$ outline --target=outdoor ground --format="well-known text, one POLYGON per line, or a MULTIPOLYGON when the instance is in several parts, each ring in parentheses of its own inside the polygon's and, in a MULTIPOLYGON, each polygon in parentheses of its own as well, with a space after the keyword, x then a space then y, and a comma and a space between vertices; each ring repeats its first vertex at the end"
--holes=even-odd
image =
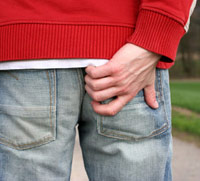
POLYGON ((172 81, 170 82, 171 92, 171 100, 173 109, 172 110, 172 125, 177 131, 182 132, 188 133, 189 136, 193 136, 197 138, 199 141, 199 145, 200 143, 200 80, 175 80, 177 81, 172 81))

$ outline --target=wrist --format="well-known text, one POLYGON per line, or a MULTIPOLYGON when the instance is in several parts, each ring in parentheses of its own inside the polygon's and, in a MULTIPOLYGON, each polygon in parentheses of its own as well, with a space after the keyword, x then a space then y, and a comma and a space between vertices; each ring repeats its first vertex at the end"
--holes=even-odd
POLYGON ((145 54, 149 56, 149 54, 152 58, 152 60, 158 63, 162 56, 162 55, 159 54, 152 51, 151 51, 139 46, 132 43, 125 43, 129 45, 127 46, 133 46, 135 52, 136 52, 140 55, 145 55, 145 54))

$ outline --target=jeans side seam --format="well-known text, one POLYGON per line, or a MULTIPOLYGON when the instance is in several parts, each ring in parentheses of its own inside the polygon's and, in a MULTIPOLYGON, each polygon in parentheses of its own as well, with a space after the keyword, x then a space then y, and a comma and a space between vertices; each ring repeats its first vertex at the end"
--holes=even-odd
MULTIPOLYGON (((169 128, 169 121, 167 116, 166 107, 165 103, 166 105, 165 101, 163 89, 163 85, 162 81, 161 82, 161 90, 163 102, 163 109, 165 118, 167 121, 167 128, 169 128)), ((161 80, 162 80, 163 80, 162 78, 162 74, 160 73, 161 80)))
POLYGON ((83 83, 84 77, 83 79, 82 69, 78 68, 76 69, 77 73, 78 77, 77 75, 78 78, 80 90, 80 99, 82 103, 83 97, 84 94, 82 93, 84 92, 83 83))
MULTIPOLYGON (((161 99, 161 97, 159 89, 159 80, 157 80, 157 82, 156 86, 158 93, 159 91, 158 97, 160 101, 161 99)), ((159 79, 158 77, 157 79, 159 79)), ((159 70, 158 69, 158 71, 159 71, 159 70)), ((159 73, 158 72, 158 74, 159 74, 159 73)))
MULTIPOLYGON (((56 112, 57 108, 56 106, 57 100, 56 94, 57 96, 57 87, 56 82, 57 84, 56 79, 56 70, 55 68, 53 72, 54 86, 54 104, 53 108, 55 116, 54 122, 54 126, 55 124, 56 125, 57 116, 56 112)), ((56 126, 55 126, 54 127, 54 133, 56 133, 56 126)), ((55 137, 56 137, 56 135, 52 135, 55 137)))
POLYGON ((51 113, 52 109, 52 97, 51 93, 52 95, 51 84, 49 76, 48 71, 49 70, 46 70, 46 74, 49 82, 49 88, 50 102, 50 112, 49 110, 50 118, 50 123, 52 135, 53 135, 53 130, 52 121, 52 117, 51 113))

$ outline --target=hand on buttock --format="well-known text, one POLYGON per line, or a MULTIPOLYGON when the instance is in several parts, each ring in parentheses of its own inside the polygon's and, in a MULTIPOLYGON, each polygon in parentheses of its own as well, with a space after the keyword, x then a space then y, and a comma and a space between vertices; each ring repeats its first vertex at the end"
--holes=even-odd
POLYGON ((144 89, 144 94, 146 103, 151 107, 155 109, 158 108, 158 103, 156 100, 156 94, 154 86, 155 82, 155 74, 156 66, 161 56, 130 43, 127 43, 118 50, 113 56, 110 61, 103 65, 98 67, 93 66, 89 66, 85 69, 86 73, 85 80, 85 88, 87 92, 93 100, 91 103, 93 108, 96 113, 103 115, 112 116, 118 113, 128 102, 134 98, 141 89, 144 89), (110 102, 106 104, 101 104, 100 102, 113 97, 117 97, 110 102))

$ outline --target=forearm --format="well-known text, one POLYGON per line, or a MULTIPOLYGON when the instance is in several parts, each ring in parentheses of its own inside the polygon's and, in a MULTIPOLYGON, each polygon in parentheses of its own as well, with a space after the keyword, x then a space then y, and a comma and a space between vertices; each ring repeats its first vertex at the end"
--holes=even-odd
POLYGON ((188 31, 189 25, 189 20, 195 6, 197 0, 191 0, 183 1, 179 0, 177 1, 165 0, 161 1, 157 0, 151 1, 153 0, 142 0, 140 6, 139 12, 134 33, 129 37, 128 36, 127 42, 132 43, 151 51, 162 55, 161 60, 171 62, 175 60, 177 50, 180 40, 184 34, 188 31))

